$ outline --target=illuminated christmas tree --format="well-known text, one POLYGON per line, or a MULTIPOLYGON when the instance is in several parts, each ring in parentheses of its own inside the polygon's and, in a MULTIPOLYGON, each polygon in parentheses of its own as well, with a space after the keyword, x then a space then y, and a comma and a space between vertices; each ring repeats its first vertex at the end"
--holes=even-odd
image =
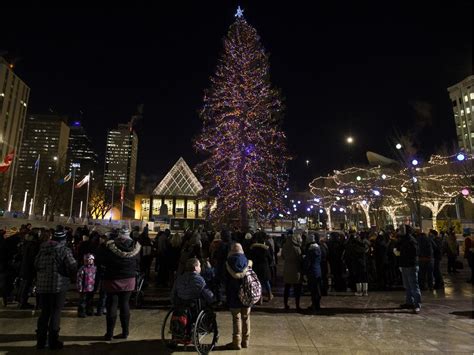
POLYGON ((242 228, 248 227, 249 216, 261 221, 270 218, 283 207, 282 199, 286 184, 286 164, 289 159, 286 147, 286 137, 281 128, 282 104, 278 91, 271 86, 269 74, 269 61, 256 30, 248 24, 243 16, 243 12, 239 7, 235 22, 230 26, 227 36, 224 40, 224 48, 218 63, 215 74, 211 77, 211 86, 205 93, 201 117, 203 121, 202 130, 194 142, 196 150, 206 156, 206 160, 197 166, 197 170, 203 182, 205 193, 215 195, 217 199, 217 207, 210 216, 217 222, 238 220, 242 228))

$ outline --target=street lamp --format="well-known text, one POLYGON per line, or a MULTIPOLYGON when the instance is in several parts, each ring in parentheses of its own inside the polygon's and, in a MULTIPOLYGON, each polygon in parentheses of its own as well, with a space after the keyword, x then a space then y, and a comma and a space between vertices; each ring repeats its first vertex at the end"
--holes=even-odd
POLYGON ((463 153, 459 153, 456 157, 458 161, 464 161, 465 159, 465 155, 463 153))
POLYGON ((346 138, 346 142, 349 144, 351 144, 355 141, 354 140, 352 136, 350 136, 346 138))
POLYGON ((308 168, 310 161, 309 160, 306 160, 306 165, 308 168))
POLYGON ((402 149, 402 145, 399 143, 397 143, 395 147, 396 147, 397 151, 398 150, 402 149))
POLYGON ((419 163, 417 159, 413 159, 411 162, 413 166, 417 166, 419 163))

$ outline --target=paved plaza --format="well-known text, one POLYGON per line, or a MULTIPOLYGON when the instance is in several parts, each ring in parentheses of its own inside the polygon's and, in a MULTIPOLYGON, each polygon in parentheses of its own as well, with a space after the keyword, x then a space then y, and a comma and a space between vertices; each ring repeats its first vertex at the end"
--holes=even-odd
MULTIPOLYGON (((404 291, 370 292, 369 297, 356 297, 346 293, 332 293, 322 301, 323 310, 320 315, 299 314, 294 311, 294 303, 289 302, 293 309, 288 312, 283 311, 282 290, 277 287, 274 300, 254 308, 251 315, 252 334, 250 348, 241 351, 242 354, 295 354, 299 353, 314 354, 423 354, 427 353, 474 354, 473 290, 471 285, 466 283, 467 270, 459 274, 446 277, 447 288, 443 291, 424 292, 422 311, 419 315, 397 308, 404 299, 404 291)), ((71 291, 61 321, 61 338, 65 343, 64 354, 166 354, 173 353, 164 346, 160 339, 161 326, 168 307, 168 303, 162 290, 151 288, 146 290, 146 308, 132 311, 130 336, 127 341, 115 340, 109 343, 102 340, 105 329, 105 317, 78 318, 74 304, 77 295, 71 291)), ((0 310, 0 354, 36 354, 34 335, 38 313, 16 309, 14 304, 0 310)), ((223 345, 231 341, 231 318, 229 312, 219 311, 217 313, 220 337, 215 354, 232 354, 238 352, 224 350, 223 345)), ((193 347, 179 349, 172 354, 194 353, 193 347)), ((309 296, 304 295, 302 307, 308 306, 309 296)), ((49 353, 47 349, 37 353, 49 353)), ((121 330, 116 326, 117 335, 121 330)))

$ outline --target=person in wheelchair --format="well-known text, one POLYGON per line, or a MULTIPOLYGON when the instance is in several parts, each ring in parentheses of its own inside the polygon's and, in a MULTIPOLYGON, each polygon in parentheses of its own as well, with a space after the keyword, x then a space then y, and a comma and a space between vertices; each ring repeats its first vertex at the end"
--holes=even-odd
POLYGON ((179 275, 174 284, 171 295, 171 300, 174 307, 185 306, 195 306, 196 300, 201 300, 201 308, 202 308, 213 303, 215 299, 214 295, 207 285, 204 279, 200 274, 201 270, 201 266, 200 261, 196 258, 191 258, 186 261, 185 270, 183 274, 179 275))

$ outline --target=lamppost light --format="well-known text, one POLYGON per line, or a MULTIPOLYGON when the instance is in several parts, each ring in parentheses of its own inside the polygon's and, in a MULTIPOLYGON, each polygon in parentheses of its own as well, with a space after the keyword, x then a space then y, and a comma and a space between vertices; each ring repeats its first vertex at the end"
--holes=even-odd
POLYGON ((396 147, 397 150, 400 150, 402 147, 403 146, 399 143, 397 143, 395 147, 396 147))
POLYGON ((311 209, 308 207, 307 210, 309 213, 311 209))
POLYGON ((374 195, 376 196, 380 196, 380 191, 376 190, 373 190, 374 195))
POLYGON ((353 137, 350 136, 346 138, 346 142, 350 144, 352 144, 354 140, 353 137))
POLYGON ((342 194, 345 192, 343 191, 345 190, 341 189, 338 191, 342 194))
POLYGON ((412 163, 413 166, 417 166, 419 163, 417 159, 413 159, 411 163, 412 163))
POLYGON ((297 201, 298 204, 301 204, 301 201, 297 201))
POLYGON ((339 195, 338 197, 337 195, 336 200, 339 201, 340 199, 339 195))
POLYGON ((323 209, 319 209, 319 213, 323 214, 322 213, 324 212, 323 209))
POLYGON ((55 155, 53 158, 54 161, 57 161, 58 159, 57 155, 56 157, 55 155))
POLYGON ((463 153, 459 153, 456 157, 458 161, 464 161, 465 159, 465 155, 463 153))
POLYGON ((405 193, 406 191, 407 193, 407 189, 404 185, 401 189, 401 191, 405 193))
POLYGON ((359 176, 357 176, 356 179, 357 181, 361 181, 361 177, 359 176))
POLYGON ((416 182, 418 181, 416 177, 413 177, 413 182, 417 183, 416 182))
POLYGON ((468 189, 466 188, 465 188, 461 190, 462 195, 464 196, 468 196, 470 194, 468 189))
POLYGON ((388 177, 384 174, 382 174, 381 178, 382 176, 382 180, 383 178, 384 180, 388 177))
POLYGON ((318 198, 314 198, 314 201, 318 203, 320 202, 320 199, 318 198))
POLYGON ((335 206, 334 208, 333 206, 332 211, 334 211, 335 213, 336 209, 335 206))
POLYGON ((342 207, 340 208, 339 209, 340 212, 344 212, 344 210, 342 207))
POLYGON ((354 189, 350 189, 350 193, 353 194, 354 193, 354 189))

